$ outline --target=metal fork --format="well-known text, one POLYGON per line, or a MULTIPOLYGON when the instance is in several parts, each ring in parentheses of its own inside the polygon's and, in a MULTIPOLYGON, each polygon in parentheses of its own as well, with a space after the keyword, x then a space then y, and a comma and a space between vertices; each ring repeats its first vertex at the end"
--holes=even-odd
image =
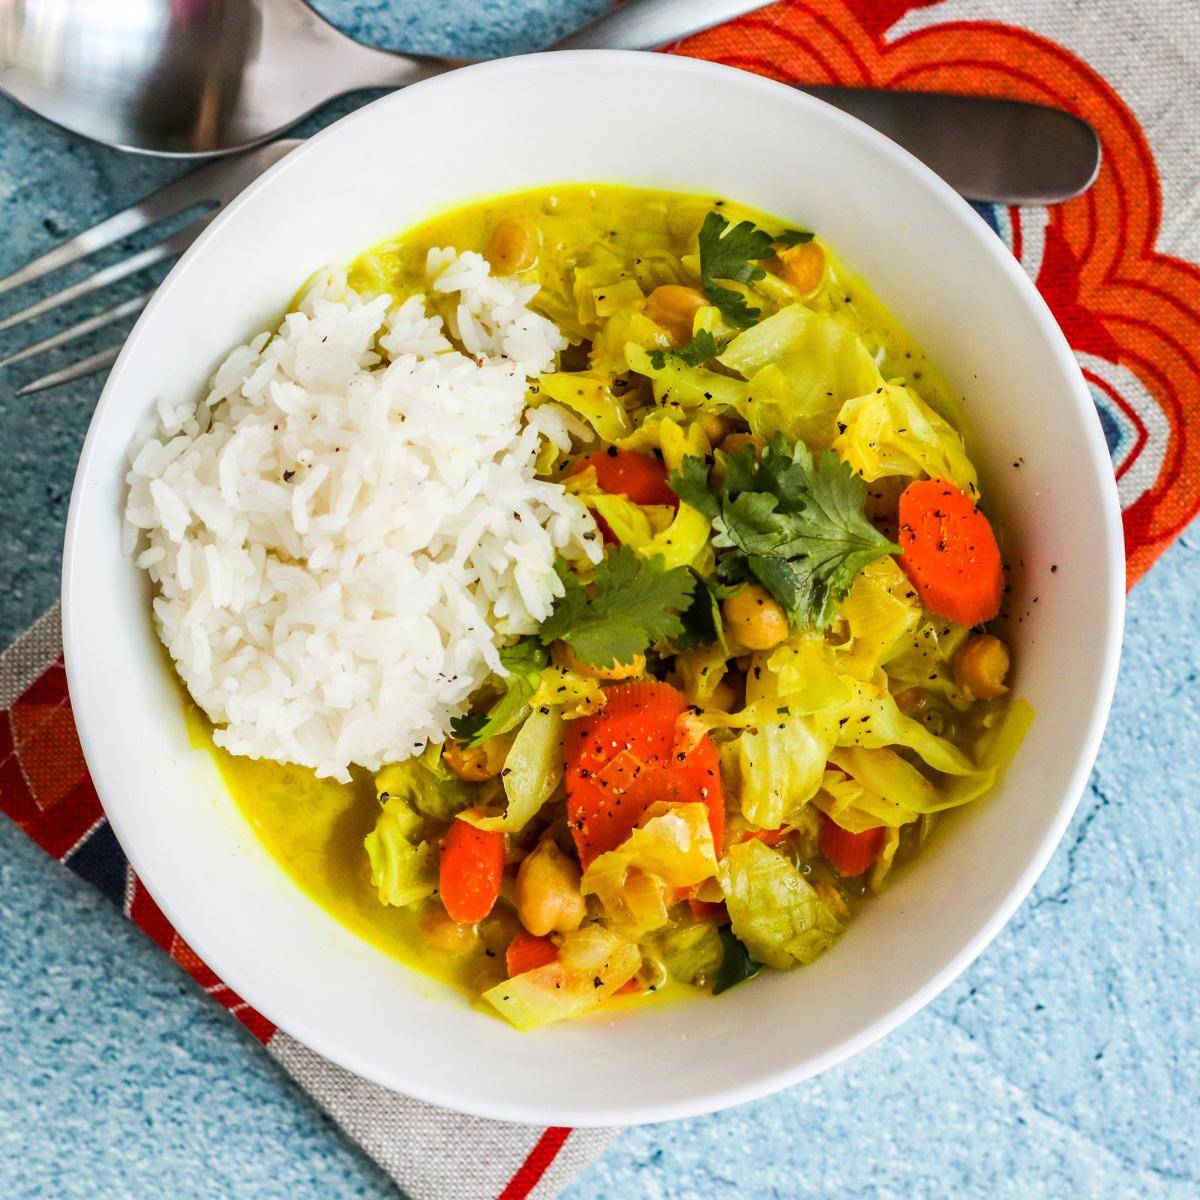
MULTIPOLYGON (((0 298, 161 222, 197 210, 186 224, 147 249, 138 251, 11 313, 0 313, 0 340, 14 328, 103 291, 115 283, 179 256, 195 240, 215 215, 260 175, 299 144, 299 139, 285 139, 265 145, 238 157, 222 159, 188 173, 122 211, 102 221, 0 280, 0 298)), ((69 343, 140 311, 150 301, 154 287, 132 298, 90 314, 61 331, 5 353, 0 341, 0 369, 69 343)), ((17 397, 32 394, 87 376, 114 363, 122 345, 116 344, 33 380, 16 391, 17 397)))

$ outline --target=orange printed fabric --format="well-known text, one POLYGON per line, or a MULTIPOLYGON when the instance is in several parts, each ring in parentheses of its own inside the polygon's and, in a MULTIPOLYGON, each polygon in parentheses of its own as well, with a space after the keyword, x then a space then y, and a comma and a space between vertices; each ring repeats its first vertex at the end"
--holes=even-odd
POLYGON ((1200 172, 1172 125, 1193 129, 1200 118, 1200 80, 1187 77, 1187 56, 1170 53, 1170 38, 1189 34, 1166 23, 1140 30, 1138 39, 1113 36, 1116 23, 1139 18, 1118 4, 1058 5, 1042 0, 1013 0, 1003 5, 972 0, 786 0, 671 47, 671 52, 713 60, 785 81, 983 94, 1029 100, 1068 109, 1092 123, 1103 141, 1103 165, 1094 187, 1076 200, 1049 209, 978 205, 979 212, 1010 248, 1037 285, 1066 334, 1088 382, 1113 461, 1123 513, 1130 585, 1136 581, 1200 509, 1200 277, 1196 211, 1200 196, 1200 172), (1159 122, 1153 141, 1139 119, 1139 108, 1159 122), (1164 215, 1164 196, 1175 199, 1179 211, 1164 215), (1178 254, 1162 252, 1164 232, 1178 254), (1162 54, 1153 54, 1154 37, 1162 43, 1162 54))

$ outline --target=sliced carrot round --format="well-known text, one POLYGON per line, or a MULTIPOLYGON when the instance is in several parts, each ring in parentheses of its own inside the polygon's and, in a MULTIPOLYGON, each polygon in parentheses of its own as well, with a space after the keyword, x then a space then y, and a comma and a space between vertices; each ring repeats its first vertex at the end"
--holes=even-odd
POLYGON ((556 961, 559 956, 557 947, 549 937, 538 937, 521 928, 513 938, 506 951, 506 967, 510 977, 519 975, 556 961))
POLYGON ((675 752, 675 721, 689 706, 682 694, 666 683, 646 682, 604 688, 608 702, 600 713, 570 722, 564 739, 568 819, 582 864, 585 868, 597 855, 620 846, 654 801, 706 803, 714 840, 719 852, 724 832, 724 803, 716 745, 706 735, 687 753, 675 752))
POLYGON ((577 461, 569 474, 575 474, 590 468, 595 469, 598 486, 604 491, 616 495, 623 495, 635 504, 678 506, 679 498, 668 485, 668 470, 662 462, 652 456, 629 450, 619 450, 614 447, 586 455, 577 461))
POLYGON ((899 499, 899 542, 903 552, 899 561, 928 611, 962 625, 974 626, 994 618, 999 612, 1004 584, 1000 552, 991 525, 970 496, 946 480, 922 480, 909 485, 899 499))
POLYGON ((883 845, 885 830, 881 827, 854 834, 844 829, 826 815, 822 813, 819 843, 821 852, 839 875, 845 878, 851 878, 862 874, 874 864, 883 845))
POLYGON ((452 821, 443 846, 439 867, 439 893, 447 913, 455 922, 472 924, 484 919, 491 911, 499 895, 506 858, 504 833, 481 830, 458 818, 452 821))

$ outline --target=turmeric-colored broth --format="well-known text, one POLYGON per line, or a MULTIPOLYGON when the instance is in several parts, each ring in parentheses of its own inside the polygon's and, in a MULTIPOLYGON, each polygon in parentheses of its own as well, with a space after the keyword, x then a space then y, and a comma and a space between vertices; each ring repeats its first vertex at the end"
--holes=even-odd
MULTIPOLYGON (((505 217, 520 217, 538 229, 542 243, 535 274, 542 289, 532 306, 557 322, 570 339, 576 308, 570 281, 571 268, 601 252, 618 255, 646 291, 656 286, 656 252, 695 253, 695 231, 705 212, 716 206, 732 221, 762 218, 751 210, 707 197, 607 185, 567 185, 490 198, 449 211, 363 254, 349 269, 349 285, 361 293, 389 292, 398 300, 421 289, 426 253, 433 246, 483 252, 495 223, 505 217)), ((311 899, 370 944, 422 971, 476 994, 504 978, 503 954, 481 944, 463 956, 441 952, 421 934, 417 912, 381 905, 372 886, 363 841, 374 825, 379 809, 371 776, 362 771, 351 785, 318 779, 307 768, 232 756, 213 745, 208 727, 193 709, 195 740, 212 751, 230 793, 267 849, 311 899)), ((823 291, 809 303, 835 313, 846 311, 886 375, 904 375, 932 406, 958 424, 957 405, 945 383, 908 336, 862 283, 831 256, 823 291)), ((692 990, 672 984, 667 993, 692 990)))

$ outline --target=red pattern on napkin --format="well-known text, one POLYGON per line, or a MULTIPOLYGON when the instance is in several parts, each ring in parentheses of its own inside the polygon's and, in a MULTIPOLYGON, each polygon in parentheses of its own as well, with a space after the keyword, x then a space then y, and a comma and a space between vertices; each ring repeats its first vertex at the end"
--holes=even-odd
POLYGON ((1029 30, 993 22, 946 22, 888 41, 885 32, 906 14, 937 4, 907 0, 788 0, 673 46, 674 52, 720 61, 788 82, 827 83, 996 95, 1055 105, 1084 117, 1099 131, 1105 156, 1096 184, 1081 197, 1049 210, 1017 209, 986 214, 1031 274, 1082 361, 1115 458, 1124 515, 1129 583, 1135 582, 1200 509, 1200 322, 1200 267, 1155 250, 1163 216, 1159 173, 1148 140, 1136 116, 1104 78, 1069 50, 1029 30))
MULTIPOLYGON (((1074 110, 1095 124, 1104 142, 1105 162, 1095 187, 1083 197, 1052 210, 981 210, 1036 281, 1081 360, 1105 428, 1121 492, 1131 583, 1138 578, 1200 508, 1200 406, 1191 402, 1200 390, 1200 268, 1155 250, 1162 214, 1157 166, 1140 124, 1112 87, 1083 61, 1059 45, 1030 31, 995 23, 947 22, 889 41, 885 35, 906 12, 937 7, 937 0, 787 0, 766 10, 683 42, 672 51, 725 62, 790 82, 825 82, 982 93, 1037 100, 1074 110)), ((226 987, 185 943, 129 869, 88 776, 70 711, 54 613, 50 614, 0 658, 0 809, 48 852, 102 890, 209 993, 264 1043, 272 1042, 276 1028, 226 987)), ((498 1194, 499 1200, 523 1200, 543 1183, 572 1131, 553 1126, 516 1154, 512 1176, 498 1194)))

